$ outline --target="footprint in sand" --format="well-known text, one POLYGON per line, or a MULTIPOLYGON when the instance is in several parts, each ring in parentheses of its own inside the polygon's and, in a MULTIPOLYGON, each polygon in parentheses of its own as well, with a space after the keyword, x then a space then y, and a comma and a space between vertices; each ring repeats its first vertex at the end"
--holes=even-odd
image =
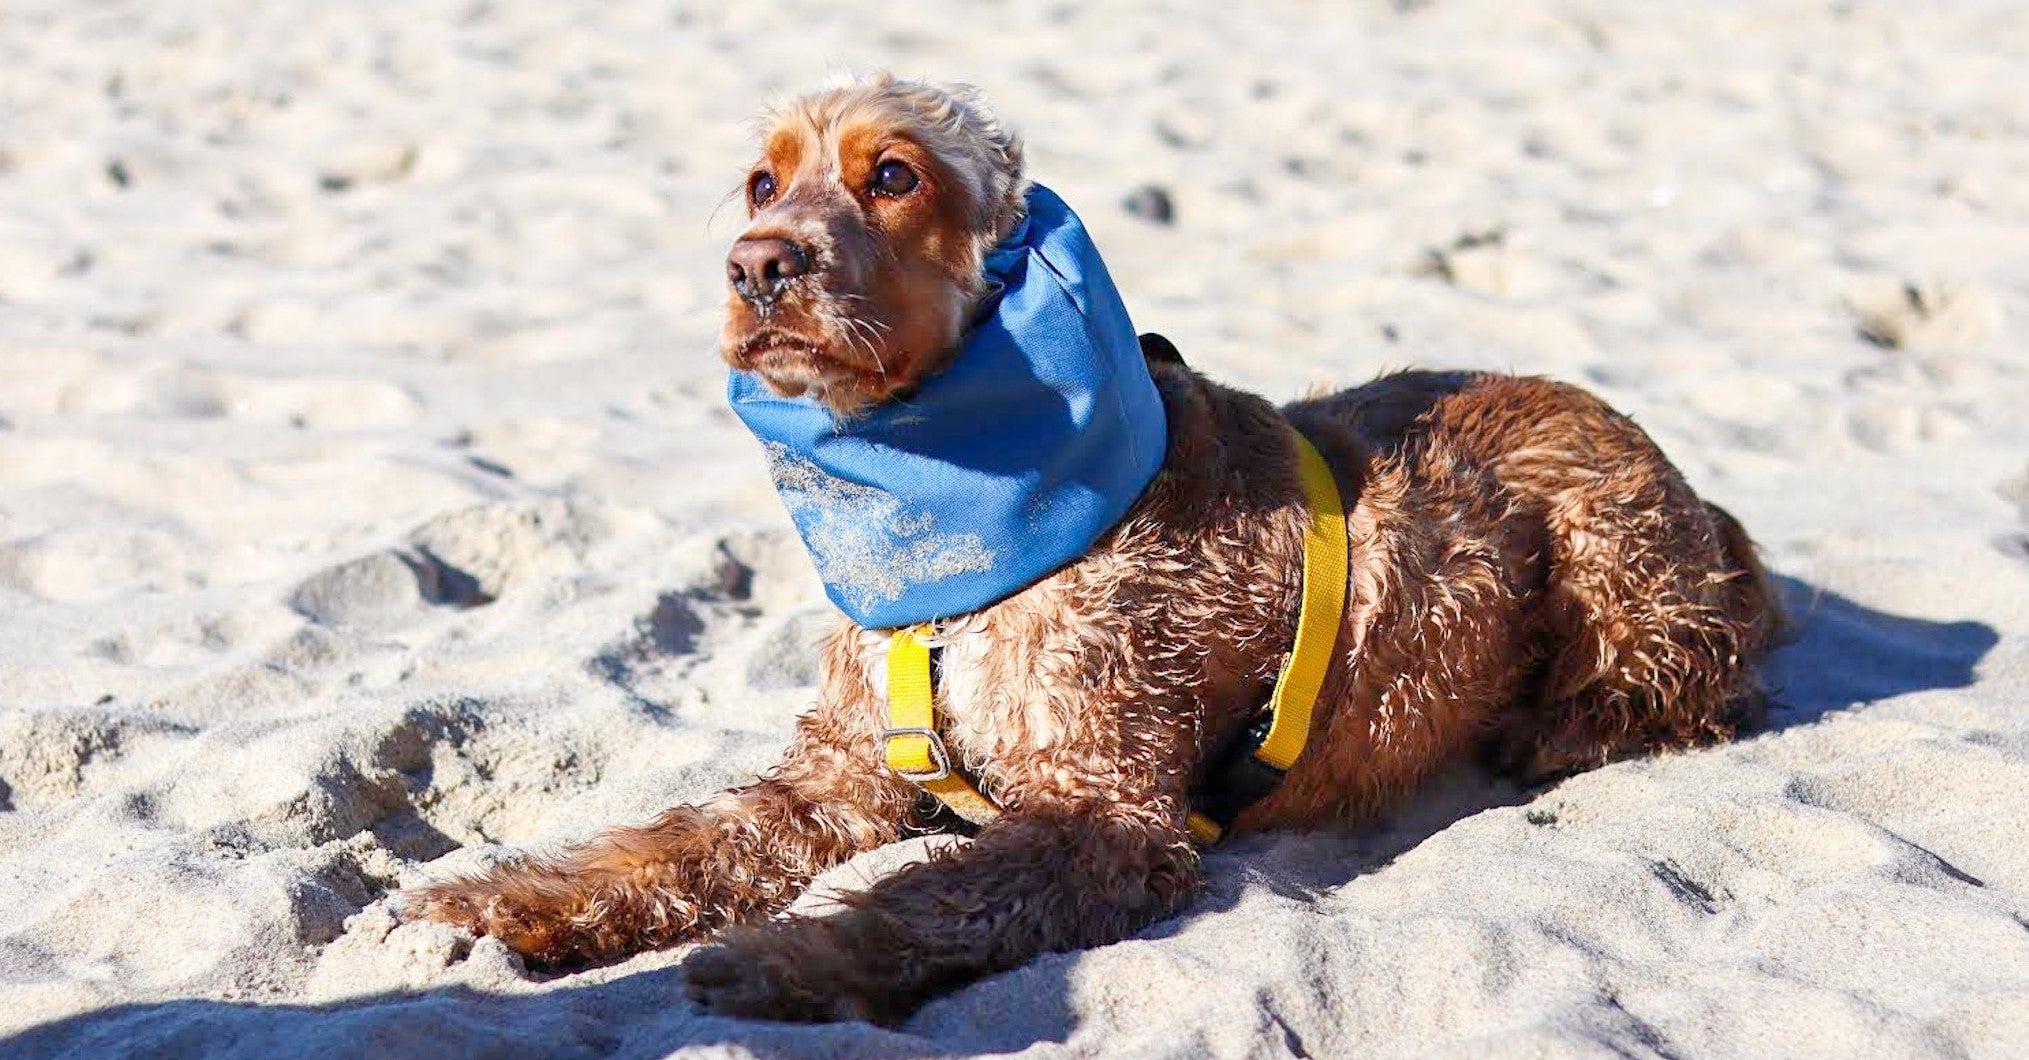
POLYGON ((449 571, 417 557, 389 550, 345 562, 320 571, 301 582, 286 600, 289 606, 312 621, 331 626, 391 631, 424 616, 433 590, 449 571))
POLYGON ((186 738, 197 730, 155 715, 111 709, 73 707, 47 710, 21 709, 0 713, 0 808, 19 809, 51 806, 92 790, 91 773, 121 759, 138 745, 151 740, 186 738))
POLYGON ((701 570, 688 585, 660 593, 651 611, 635 620, 633 632, 604 649, 587 664, 591 672, 639 697, 647 684, 677 663, 693 661, 713 621, 729 612, 752 612, 756 570, 740 558, 747 545, 721 538, 710 545, 701 570))
POLYGON ((533 505, 486 505, 454 511, 430 520, 412 532, 405 545, 337 564, 319 571, 299 583, 287 598, 288 605, 315 622, 331 626, 383 629, 399 628, 423 617, 431 605, 466 609, 493 603, 514 586, 532 582, 574 564, 586 548, 605 537, 609 529, 596 512, 561 502, 545 502, 533 505))
POLYGON ((1969 352, 1983 347, 1998 332, 2003 318, 2000 302, 1982 288, 1929 283, 1905 283, 1898 285, 1878 284, 1864 289, 1847 299, 1862 337, 1884 348, 1938 352, 1969 352))

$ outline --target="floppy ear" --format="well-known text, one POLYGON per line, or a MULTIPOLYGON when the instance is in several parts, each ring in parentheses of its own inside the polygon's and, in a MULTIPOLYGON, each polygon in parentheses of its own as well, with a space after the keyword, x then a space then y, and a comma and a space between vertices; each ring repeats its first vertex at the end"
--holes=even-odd
POLYGON ((991 232, 988 247, 1009 235, 1025 214, 1028 183, 1026 176, 1023 144, 1019 136, 997 116, 976 87, 961 83, 947 83, 935 86, 951 99, 964 133, 982 149, 981 161, 985 170, 978 185, 989 223, 980 225, 982 232, 991 232))
POLYGON ((1145 359, 1150 363, 1172 364, 1187 367, 1187 363, 1181 353, 1171 341, 1161 334, 1152 332, 1139 335, 1139 345, 1145 359))

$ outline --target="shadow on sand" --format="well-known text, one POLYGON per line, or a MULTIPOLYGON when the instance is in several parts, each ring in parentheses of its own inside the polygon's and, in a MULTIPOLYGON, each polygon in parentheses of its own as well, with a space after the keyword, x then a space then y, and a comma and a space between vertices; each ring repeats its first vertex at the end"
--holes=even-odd
POLYGON ((1817 720, 1828 712, 1859 707, 1912 692, 1968 687, 1975 681, 1975 667, 2000 638, 1993 627, 1974 621, 1937 622, 1876 611, 1833 592, 1816 589, 1795 579, 1779 578, 1780 593, 1796 635, 1792 643, 1777 652, 1764 672, 1773 697, 1767 728, 1778 730, 1817 720))
MULTIPOLYGON (((748 1022, 705 1016, 685 1002, 677 968, 662 968, 595 985, 520 996, 493 995, 458 986, 315 1006, 184 1000, 116 1006, 51 1022, 0 1042, 0 1056, 15 1058, 362 1056, 381 1057, 651 1057, 687 1046, 734 1045, 760 1056, 915 1057, 1018 1050, 1034 1043, 1067 1040, 1078 1022, 1069 1000, 1076 954, 1045 956, 978 988, 995 991, 995 1005, 966 1004, 961 996, 933 1003, 900 1032, 859 1024, 826 1027, 748 1022)), ((1971 685, 1978 663, 1999 639, 1993 628, 1977 622, 1936 622, 1884 613, 1785 578, 1781 587, 1797 634, 1767 669, 1775 695, 1768 728, 1779 730, 1904 694, 1971 685)), ((1207 892, 1185 915, 1151 926, 1141 938, 1173 936, 1191 920, 1233 906, 1250 887, 1303 895, 1328 890, 1385 864, 1451 824, 1485 809, 1528 801, 1529 791, 1463 767, 1425 792, 1389 824, 1349 833, 1251 837, 1206 858, 1207 892)))

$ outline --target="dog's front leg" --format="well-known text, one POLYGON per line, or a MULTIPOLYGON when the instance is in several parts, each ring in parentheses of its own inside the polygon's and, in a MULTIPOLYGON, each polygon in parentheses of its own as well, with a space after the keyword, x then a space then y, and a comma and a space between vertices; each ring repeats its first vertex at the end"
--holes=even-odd
POLYGON ((614 829, 553 856, 530 858, 406 893, 397 902, 404 919, 432 919, 497 937, 535 966, 591 963, 698 937, 719 927, 784 908, 819 873, 855 854, 898 838, 918 792, 883 769, 866 710, 820 709, 799 722, 798 737, 784 760, 759 782, 666 812, 646 826, 614 829))
POLYGON ((844 901, 846 910, 827 916, 801 917, 730 931, 720 945, 694 954, 685 965, 693 999, 729 1014, 796 1020, 858 1019, 898 1023, 932 995, 1044 954, 1117 941, 1178 907, 1197 887, 1197 855, 1179 821, 1154 805, 1088 804, 1024 810, 988 824, 968 846, 909 868, 844 901))

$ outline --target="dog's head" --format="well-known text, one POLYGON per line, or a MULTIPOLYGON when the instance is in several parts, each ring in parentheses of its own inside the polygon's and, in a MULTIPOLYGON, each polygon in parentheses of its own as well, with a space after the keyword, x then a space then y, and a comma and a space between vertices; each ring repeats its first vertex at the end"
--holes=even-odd
POLYGON ((933 86, 879 74, 800 98, 772 113, 742 191, 751 221, 732 247, 727 263, 728 295, 720 352, 733 368, 755 372, 779 395, 807 395, 845 416, 908 390, 946 365, 984 292, 983 255, 1020 222, 1026 190, 1020 142, 987 111, 970 88, 933 86))

